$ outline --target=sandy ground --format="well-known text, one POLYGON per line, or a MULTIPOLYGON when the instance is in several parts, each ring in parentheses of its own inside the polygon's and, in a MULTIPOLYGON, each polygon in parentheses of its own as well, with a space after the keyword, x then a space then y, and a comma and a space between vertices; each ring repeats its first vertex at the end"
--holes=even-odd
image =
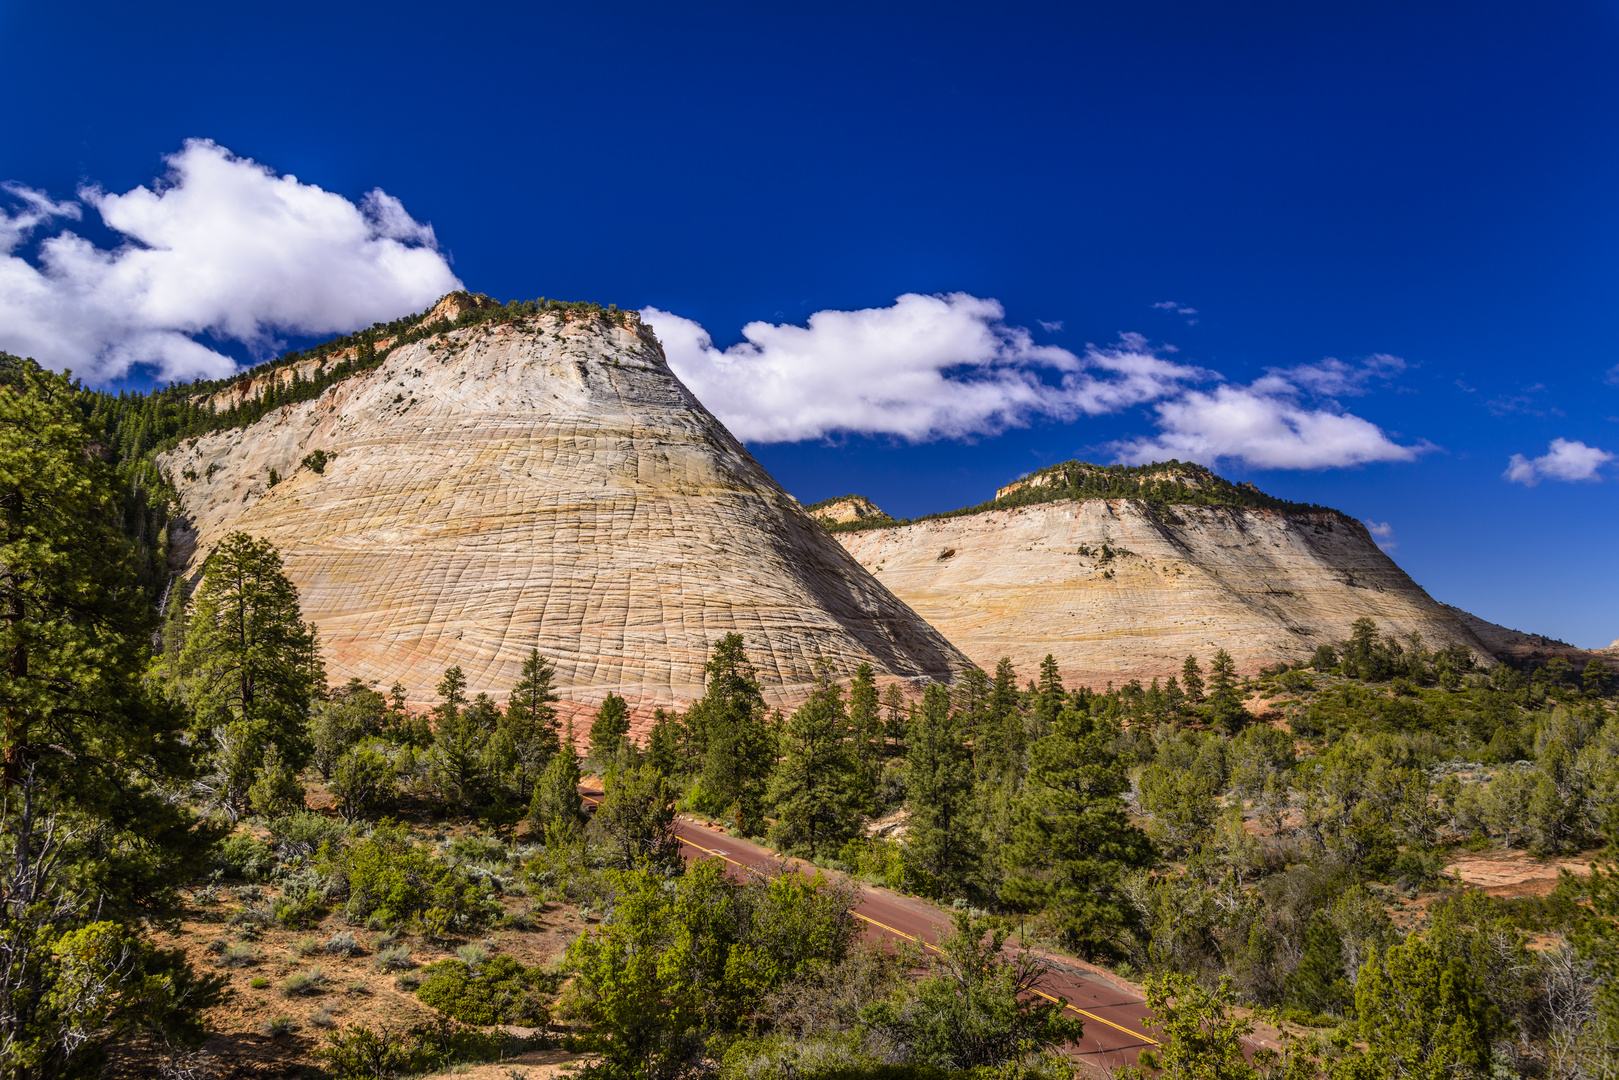
POLYGON ((1522 850, 1492 850, 1459 856, 1445 871, 1468 884, 1482 889, 1490 895, 1505 897, 1548 896, 1554 889, 1563 869, 1580 876, 1588 876, 1591 854, 1553 859, 1540 859, 1522 850))

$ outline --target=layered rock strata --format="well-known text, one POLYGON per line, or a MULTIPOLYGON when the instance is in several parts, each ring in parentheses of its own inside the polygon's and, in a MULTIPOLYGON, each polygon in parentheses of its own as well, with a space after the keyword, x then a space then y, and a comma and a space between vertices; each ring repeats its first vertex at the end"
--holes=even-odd
POLYGON ((589 704, 613 691, 641 705, 678 704, 702 694, 704 660, 719 636, 740 631, 765 684, 780 703, 803 696, 821 657, 845 676, 861 661, 896 679, 948 678, 967 664, 964 655, 873 578, 780 488, 668 369, 656 339, 633 314, 545 313, 514 322, 470 326, 397 348, 378 367, 336 384, 317 399, 281 408, 252 426, 188 441, 159 460, 175 484, 195 542, 182 569, 194 576, 207 552, 231 529, 273 540, 319 633, 331 677, 404 683, 421 702, 449 665, 460 664, 473 688, 503 698, 531 647, 555 663, 564 697, 589 704), (322 471, 301 464, 317 449, 326 455, 322 471))
POLYGON ((1377 546, 1362 524, 1338 513, 1175 506, 1157 512, 1138 499, 1059 501, 895 527, 836 534, 850 554, 982 667, 1010 656, 1022 676, 1033 676, 1042 657, 1053 654, 1069 683, 1094 686, 1175 674, 1189 653, 1207 661, 1218 648, 1229 651, 1245 674, 1271 663, 1308 658, 1318 646, 1346 638, 1355 619, 1371 616, 1386 633, 1420 633, 1430 649, 1460 644, 1485 661, 1491 653, 1469 627, 1424 592, 1377 546))

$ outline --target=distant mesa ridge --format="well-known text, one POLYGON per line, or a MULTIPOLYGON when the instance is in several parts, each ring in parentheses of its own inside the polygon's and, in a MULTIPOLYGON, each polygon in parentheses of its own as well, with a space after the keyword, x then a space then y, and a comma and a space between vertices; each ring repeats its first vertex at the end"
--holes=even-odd
POLYGON ((845 677, 862 661, 891 679, 949 679, 968 665, 966 657, 867 573, 760 466, 669 370, 658 341, 635 313, 581 306, 505 308, 465 295, 446 299, 414 324, 209 388, 218 408, 258 400, 269 385, 290 387, 299 364, 326 370, 347 362, 352 370, 313 395, 267 409, 253 422, 185 440, 158 460, 176 487, 186 524, 173 561, 190 574, 224 534, 239 528, 277 543, 323 643, 331 677, 403 682, 421 702, 450 664, 461 664, 473 689, 503 697, 532 647, 557 664, 559 684, 574 701, 591 703, 615 692, 644 707, 689 701, 703 692, 703 665, 712 644, 729 631, 746 635, 750 657, 778 701, 806 694, 821 657, 845 677))
POLYGON ((996 498, 979 506, 902 521, 852 518, 827 525, 854 557, 982 667, 1009 656, 1021 671, 1031 671, 1049 653, 1070 681, 1097 687, 1176 674, 1187 654, 1207 658, 1224 647, 1243 671, 1310 658, 1318 646, 1345 640, 1355 619, 1371 617, 1385 634, 1420 634, 1430 650, 1462 645, 1482 661, 1566 656, 1582 664, 1592 654, 1546 638, 1517 634, 1435 601, 1381 550, 1362 522, 1329 508, 1275 499, 1249 483, 1236 484, 1199 465, 1174 461, 1135 466, 1103 466, 1074 461, 1047 467, 997 489, 996 498))

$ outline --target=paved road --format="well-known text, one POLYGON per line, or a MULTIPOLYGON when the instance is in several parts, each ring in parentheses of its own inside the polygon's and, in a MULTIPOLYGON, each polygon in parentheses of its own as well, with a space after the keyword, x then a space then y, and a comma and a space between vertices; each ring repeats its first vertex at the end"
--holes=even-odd
MULTIPOLYGON (((1139 1051, 1158 1043, 1145 1030, 1150 1015, 1142 998, 1072 960, 1048 956, 1051 967, 1035 991, 1061 1004, 1084 1019, 1084 1035, 1076 1048, 1079 1058, 1100 1070, 1134 1064, 1139 1051)), ((866 922, 873 938, 891 935, 917 941, 928 949, 950 923, 950 914, 921 900, 860 883, 861 900, 852 913, 866 922)), ((763 868, 780 860, 775 851, 728 835, 688 818, 677 818, 675 831, 690 859, 717 856, 740 868, 763 868)), ((592 805, 600 798, 601 791, 585 787, 581 792, 592 805)))

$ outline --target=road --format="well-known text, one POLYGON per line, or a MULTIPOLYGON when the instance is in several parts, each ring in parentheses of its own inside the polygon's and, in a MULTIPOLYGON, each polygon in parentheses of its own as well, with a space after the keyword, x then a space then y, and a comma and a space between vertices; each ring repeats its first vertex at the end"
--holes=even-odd
MULTIPOLYGON (((1084 1019, 1084 1035, 1074 1051, 1083 1062, 1101 1071, 1133 1064, 1140 1050, 1159 1044, 1146 1030, 1150 1014, 1142 998, 1071 959, 1044 954, 1050 966, 1035 992, 1061 1004, 1084 1019)), ((857 882, 862 898, 851 912, 866 923, 873 938, 892 936, 918 942, 929 950, 952 919, 947 912, 921 900, 857 882)), ((675 832, 690 859, 718 857, 737 867, 765 869, 781 860, 773 850, 730 836, 688 817, 677 817, 675 832)), ((583 787, 582 794, 592 806, 600 797, 601 791, 583 787)))

